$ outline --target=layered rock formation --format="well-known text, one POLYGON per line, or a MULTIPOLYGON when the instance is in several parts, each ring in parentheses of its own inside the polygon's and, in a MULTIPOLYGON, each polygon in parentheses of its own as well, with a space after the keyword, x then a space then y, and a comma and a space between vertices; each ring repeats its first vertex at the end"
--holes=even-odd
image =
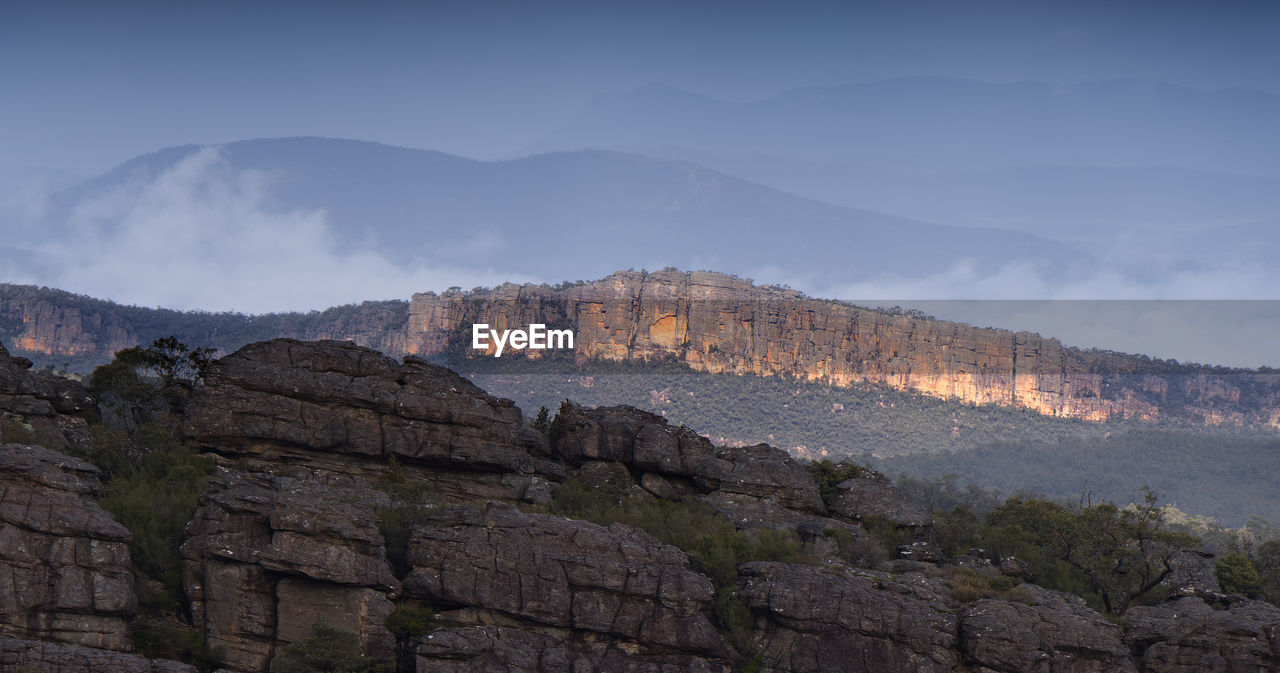
POLYGON ((451 629, 437 638, 434 632, 419 652, 420 670, 441 670, 446 663, 462 658, 473 671, 501 661, 513 664, 525 651, 537 652, 537 658, 507 670, 549 670, 544 661, 571 661, 583 656, 602 665, 619 658, 622 670, 727 671, 726 648, 711 619, 713 591, 710 579, 692 570, 684 553, 636 530, 618 524, 608 527, 539 514, 524 514, 511 507, 491 504, 484 510, 463 506, 452 508, 415 530, 409 557, 414 569, 405 581, 405 594, 455 609, 455 613, 442 615, 442 621, 508 622, 496 635, 483 625, 451 629), (503 643, 517 643, 515 652, 495 653, 494 645, 476 650, 471 642, 485 633, 503 643), (612 646, 586 647, 592 636, 622 640, 612 646), (452 651, 444 643, 459 643, 463 652, 452 651), (574 632, 573 637, 560 641, 566 629, 574 632))
MULTIPOLYGON (((308 637, 318 622, 354 633, 371 657, 408 652, 411 670, 551 673, 569 670, 723 673, 755 657, 758 670, 780 673, 840 671, 1109 673, 1273 670, 1280 666, 1280 608, 1221 594, 1203 574, 1203 557, 1188 558, 1172 603, 1131 609, 1123 627, 1100 616, 1077 598, 1024 584, 970 601, 953 588, 957 570, 986 577, 1025 575, 1011 559, 958 569, 904 558, 878 569, 855 568, 831 554, 829 531, 862 537, 859 520, 875 514, 924 539, 931 523, 873 472, 842 483, 825 499, 805 466, 770 446, 726 448, 633 407, 562 408, 546 437, 525 427, 519 410, 448 371, 411 358, 402 363, 349 343, 279 340, 251 345, 219 361, 189 403, 182 428, 195 445, 217 457, 221 465, 185 534, 183 582, 193 624, 226 655, 225 668, 236 673, 264 673, 286 645, 308 637), (744 563, 717 588, 686 553, 622 523, 606 526, 545 514, 550 494, 568 478, 640 497, 705 503, 752 536, 767 528, 794 532, 812 559, 805 563, 744 563), (429 609, 424 635, 395 637, 385 625, 398 600, 429 609), (400 525, 409 542, 402 564, 390 562, 391 511, 412 512, 400 525), (743 622, 730 633, 716 606, 726 599, 740 601, 743 622), (398 488, 427 487, 446 505, 406 500, 398 488)), ((0 445, 0 665, 6 670, 178 672, 176 666, 102 648, 129 649, 127 627, 135 604, 125 530, 90 502, 94 468, 38 446, 0 445)))
POLYGON ((559 287, 507 284, 489 291, 414 294, 411 302, 374 302, 312 314, 281 314, 255 317, 148 311, 48 290, 21 286, 0 286, 0 338, 9 339, 20 352, 102 362, 118 349, 172 333, 189 343, 233 349, 250 340, 277 337, 348 340, 391 354, 467 356, 472 323, 486 323, 499 330, 537 323, 575 331, 575 354, 583 360, 638 361, 673 358, 700 372, 783 375, 841 386, 867 382, 946 399, 1030 409, 1047 415, 1098 421, 1114 418, 1178 420, 1196 424, 1280 428, 1280 373, 1183 367, 1132 356, 1076 350, 1039 334, 982 328, 905 313, 870 310, 839 302, 809 298, 795 291, 753 285, 747 280, 709 272, 654 272, 620 272, 596 282, 559 287))
POLYGON ((204 633, 210 645, 224 649, 228 668, 245 671, 264 671, 281 646, 311 636, 317 622, 358 634, 367 653, 386 657, 392 650, 392 637, 382 623, 393 608, 390 598, 399 593, 399 584, 387 561, 373 508, 388 503, 385 494, 331 480, 305 480, 223 471, 187 529, 187 540, 183 546, 185 591, 190 601, 193 625, 204 633))
POLYGON ((376 351, 343 342, 303 342, 283 339, 253 344, 215 362, 191 401, 184 421, 187 434, 198 447, 275 469, 285 465, 340 474, 359 474, 372 478, 386 472, 392 460, 430 483, 440 495, 452 499, 485 498, 544 501, 549 497, 548 479, 563 478, 562 468, 546 459, 545 437, 522 426, 521 413, 510 401, 494 398, 449 370, 410 357, 402 364, 376 351))
POLYGON ((91 500, 97 481, 97 468, 40 446, 0 445, 0 588, 0 634, 123 651, 133 650, 127 628, 137 605, 128 546, 131 534, 91 500))
POLYGON ((93 402, 84 388, 76 382, 44 373, 31 371, 32 362, 24 358, 10 356, 4 346, 0 344, 0 441, 32 443, 60 450, 84 441, 86 423, 78 414, 92 408, 93 402))
POLYGON ((793 290, 754 286, 748 281, 716 273, 664 271, 654 273, 620 272, 598 282, 562 288, 505 285, 480 295, 460 292, 414 294, 408 325, 413 353, 432 354, 455 350, 472 323, 487 323, 497 330, 538 323, 576 331, 575 350, 580 357, 619 361, 675 358, 702 372, 789 376, 838 385, 867 382, 959 401, 1027 408, 1048 415, 1099 421, 1118 417, 1152 420, 1167 414, 1207 424, 1273 425, 1273 414, 1280 405, 1280 373, 1170 373, 1140 358, 1080 351, 1034 333, 1006 331, 860 308, 844 303, 808 298, 793 290))

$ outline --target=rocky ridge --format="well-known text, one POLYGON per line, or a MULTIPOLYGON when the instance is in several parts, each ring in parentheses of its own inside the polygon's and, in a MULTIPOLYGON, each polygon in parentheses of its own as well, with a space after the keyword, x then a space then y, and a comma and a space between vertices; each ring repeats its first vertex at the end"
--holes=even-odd
POLYGON ((643 361, 675 359, 700 372, 788 376, 840 386, 871 383, 945 399, 1029 409, 1050 416, 1100 421, 1111 419, 1172 420, 1198 425, 1280 429, 1280 373, 1197 369, 1152 362, 1141 357, 1079 350, 1038 334, 986 328, 810 298, 791 290, 754 285, 748 280, 711 272, 627 272, 589 283, 557 286, 508 284, 492 289, 415 294, 410 302, 374 302, 312 314, 282 314, 256 317, 168 312, 152 317, 147 311, 39 288, 0 285, 0 334, 23 353, 46 360, 55 356, 100 363, 118 349, 172 333, 186 341, 233 350, 247 341, 275 337, 348 340, 392 354, 428 357, 465 353, 471 323, 487 323, 499 329, 538 322, 576 332, 576 355, 582 360, 643 361), (153 322, 165 324, 164 333, 154 332, 153 322))
MULTIPOLYGON (((1209 670, 1275 670, 1280 664, 1280 608, 1194 589, 1172 603, 1132 609, 1124 627, 1107 620, 1074 597, 1023 584, 1007 595, 962 602, 937 564, 902 559, 880 569, 854 568, 834 558, 823 532, 837 528, 856 538, 862 518, 877 514, 923 540, 931 523, 874 473, 859 473, 825 499, 806 468, 772 446, 723 448, 651 414, 626 407, 587 409, 565 404, 546 436, 527 427, 519 410, 448 371, 412 358, 399 362, 349 343, 278 340, 249 346, 218 361, 186 407, 183 430, 193 444, 215 456, 221 465, 185 534, 183 580, 193 625, 226 652, 225 668, 236 673, 264 673, 282 648, 307 636, 317 620, 357 634, 367 653, 385 656, 409 646, 411 671, 559 671, 574 670, 724 672, 754 656, 761 671, 799 673, 826 671, 1026 671, 1180 673, 1209 670), (733 594, 746 606, 744 632, 731 639, 716 616, 714 587, 684 552, 622 523, 605 526, 544 513, 552 493, 568 480, 588 484, 616 480, 635 497, 703 502, 745 530, 778 529, 795 534, 812 553, 815 563, 752 562, 738 566, 733 594), (432 613, 426 633, 404 642, 383 625, 399 601, 426 605, 432 613), (410 507, 403 569, 393 563, 386 511, 410 507), (426 488, 435 501, 412 501, 390 484, 426 488)), ((35 664, 76 673, 120 659, 118 670, 171 670, 167 664, 109 651, 110 639, 85 643, 77 631, 54 633, 11 621, 0 640, 2 670, 35 664), (94 645, 94 649, 47 643, 55 639, 94 645)), ((49 503, 86 496, 92 468, 48 450, 22 446, 0 468, 7 489, 49 503)), ((104 513, 90 526, 62 514, 44 515, 44 528, 12 519, 6 504, 3 536, 43 534, 67 546, 94 535, 120 547, 127 534, 104 513)), ((128 624, 133 588, 103 581, 103 599, 70 610, 113 628, 128 624)), ((31 554, 13 565, 57 567, 61 560, 46 547, 28 545, 31 554)), ((128 566, 127 550, 83 571, 109 577, 128 566)), ((989 564, 974 572, 1001 573, 989 564)), ((0 564, 13 555, 6 543, 0 564)))

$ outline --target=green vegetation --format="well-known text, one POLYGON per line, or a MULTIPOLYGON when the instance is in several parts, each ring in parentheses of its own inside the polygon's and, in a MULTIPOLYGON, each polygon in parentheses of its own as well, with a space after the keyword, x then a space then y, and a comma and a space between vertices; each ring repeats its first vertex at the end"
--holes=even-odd
POLYGON ((202 633, 188 625, 169 618, 150 615, 143 615, 133 624, 133 639, 138 652, 150 658, 160 658, 185 662, 194 666, 203 673, 209 673, 221 667, 225 655, 221 648, 209 648, 202 633))
POLYGON ((1001 555, 1014 555, 1026 562, 1042 586, 1077 593, 1108 614, 1121 615, 1135 602, 1158 597, 1161 583, 1171 572, 1169 561, 1174 555, 1197 545, 1198 541, 1187 534, 1168 531, 1162 510, 1157 506, 1155 493, 1146 488, 1142 502, 1122 509, 1111 503, 1093 504, 1075 508, 1044 500, 1012 498, 989 514, 982 536, 984 544, 1001 555))
POLYGON ((697 502, 664 500, 630 493, 624 467, 616 464, 617 477, 593 488, 577 480, 570 480, 557 489, 553 497, 552 512, 605 525, 617 522, 641 529, 663 542, 679 548, 688 554, 695 568, 710 578, 715 588, 715 613, 718 624, 731 644, 744 656, 750 652, 750 616, 748 608, 735 594, 738 577, 737 565, 749 561, 811 562, 794 533, 774 530, 740 531, 709 506, 697 502))
POLYGON ((1012 494, 1029 487, 1055 500, 1079 500, 1082 493, 1091 493, 1096 499, 1123 500, 1146 485, 1168 495, 1178 509, 1212 517, 1226 525, 1239 527, 1256 515, 1272 521, 1280 520, 1280 501, 1275 496, 1274 475, 1280 471, 1280 438, 1236 436, 1230 434, 1147 428, 1118 430, 1107 436, 1064 437, 1050 442, 1026 440, 1001 442, 973 450, 928 455, 902 456, 869 461, 874 468, 888 473, 936 479, 950 474, 958 481, 1012 494))
MULTIPOLYGON (((228 353, 246 344, 286 335, 297 335, 301 338, 319 338, 325 334, 352 332, 357 325, 374 339, 400 331, 408 321, 408 301, 373 301, 305 313, 281 313, 255 316, 232 312, 175 311, 167 309, 120 305, 115 303, 44 287, 0 284, 0 302, 31 304, 44 302, 79 313, 89 323, 120 327, 135 337, 138 343, 150 343, 170 335, 181 342, 205 344, 216 352, 228 353)), ((50 365, 81 374, 87 373, 107 360, 107 328, 95 336, 98 354, 77 356, 22 353, 39 367, 50 365)), ((16 319, 0 317, 0 342, 11 344, 25 329, 19 315, 16 319)))
POLYGON ((984 599, 993 598, 1021 602, 1031 602, 1031 594, 1024 588, 1020 588, 1020 580, 1002 575, 985 575, 970 568, 953 566, 946 571, 946 578, 956 600, 962 603, 968 603, 984 599))
POLYGON ((291 643, 271 661, 270 673, 392 673, 393 669, 391 662, 366 656, 362 651, 358 636, 353 633, 317 623, 313 628, 314 636, 291 643))
POLYGON ((416 673, 416 640, 431 631, 435 627, 433 613, 429 606, 402 600, 387 617, 384 624, 395 638, 395 669, 397 673, 416 673))
POLYGON ((826 459, 809 462, 809 471, 819 489, 820 495, 824 502, 828 501, 835 492, 839 483, 852 479, 863 477, 865 473, 863 469, 855 464, 846 462, 835 463, 826 459))
POLYGON ((392 502, 389 506, 376 508, 380 531, 385 541, 387 558, 397 577, 404 578, 410 570, 407 556, 412 526, 424 523, 438 507, 438 503, 428 487, 424 484, 411 481, 394 455, 388 462, 388 470, 373 486, 387 494, 392 502))
POLYGON ((100 400, 109 399, 128 412, 129 420, 119 430, 97 422, 90 426, 89 440, 78 453, 100 469, 105 481, 98 494, 98 503, 134 534, 129 544, 139 596, 139 617, 134 626, 134 640, 139 652, 150 657, 183 660, 206 672, 218 668, 222 652, 207 648, 202 635, 184 622, 187 610, 182 584, 182 560, 180 549, 186 525, 193 517, 215 466, 213 460, 196 452, 178 436, 176 419, 169 412, 180 405, 186 390, 198 380, 208 362, 208 349, 190 349, 173 337, 158 340, 146 349, 125 349, 111 362, 96 369, 91 379, 91 389, 100 400))

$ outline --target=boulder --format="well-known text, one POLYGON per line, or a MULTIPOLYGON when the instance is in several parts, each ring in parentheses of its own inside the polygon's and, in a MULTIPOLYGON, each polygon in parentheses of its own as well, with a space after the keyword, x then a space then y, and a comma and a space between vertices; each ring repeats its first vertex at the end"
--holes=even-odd
POLYGON ((868 516, 884 517, 901 527, 919 529, 932 525, 932 519, 924 508, 909 501, 897 492, 888 478, 874 471, 864 470, 862 476, 844 481, 837 485, 836 491, 828 500, 832 515, 851 521, 859 521, 868 516))
POLYGON ((1133 607, 1126 612, 1125 639, 1143 673, 1186 673, 1264 671, 1280 671, 1280 608, 1260 601, 1245 601, 1233 604, 1226 610, 1216 610, 1197 597, 1184 597, 1163 605, 1133 607))
POLYGON ((818 487, 805 467, 796 462, 786 451, 763 444, 753 446, 723 448, 701 462, 695 469, 694 481, 707 490, 728 494, 739 494, 771 501, 791 510, 822 515, 826 512, 818 487))
POLYGON ((41 445, 61 451, 83 444, 87 438, 86 422, 76 414, 92 409, 94 404, 84 386, 77 382, 47 373, 31 371, 32 362, 24 358, 10 356, 4 346, 0 344, 0 433, 10 442, 41 445))
POLYGON ((553 455, 573 465, 591 461, 618 462, 638 471, 690 478, 702 462, 714 454, 715 448, 710 441, 685 427, 671 427, 663 417, 628 406, 584 408, 565 401, 557 414, 551 430, 553 455))
POLYGON ((1121 628, 1087 607, 1078 597, 1026 586, 1023 590, 1036 601, 1034 605, 995 599, 978 600, 960 612, 960 646, 966 664, 978 671, 994 673, 1137 673, 1124 641, 1121 628))
POLYGON ((184 432, 197 447, 224 455, 242 457, 272 471, 287 463, 337 474, 360 474, 372 479, 386 472, 391 458, 402 464, 412 477, 431 480, 443 496, 464 499, 483 497, 544 501, 549 493, 545 479, 564 479, 563 469, 548 460, 544 436, 523 426, 520 412, 510 400, 494 398, 450 370, 410 357, 401 364, 376 351, 337 341, 308 342, 278 339, 248 345, 212 364, 203 385, 195 391, 184 418, 184 432))

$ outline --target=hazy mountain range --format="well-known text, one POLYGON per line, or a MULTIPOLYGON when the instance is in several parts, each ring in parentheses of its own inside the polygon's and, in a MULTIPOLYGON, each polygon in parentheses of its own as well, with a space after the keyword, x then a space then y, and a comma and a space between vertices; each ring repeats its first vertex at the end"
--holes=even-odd
POLYGON ((1265 92, 1237 89, 1203 90, 1157 82, 1125 79, 1056 87, 1038 81, 1001 84, 952 79, 910 77, 864 84, 796 89, 760 101, 726 102, 656 84, 593 99, 569 122, 529 147, 536 151, 602 147, 689 159, 739 176, 827 202, 864 207, 922 219, 1032 231, 1056 239, 1090 244, 1114 239, 1117 229, 1140 228, 1161 236, 1187 229, 1274 221, 1280 213, 1280 98, 1265 92))
POLYGON ((479 161, 433 151, 311 136, 174 147, 143 155, 42 200, 16 190, 0 204, 0 224, 8 235, 0 259, 4 280, 53 286, 137 304, 254 312, 315 308, 444 287, 599 277, 621 268, 703 267, 842 299, 1276 298, 1274 260, 1280 252, 1280 100, 1269 94, 1238 89, 1204 90, 1129 79, 1058 87, 1035 83, 995 84, 949 79, 907 78, 867 84, 793 90, 761 101, 728 102, 656 85, 595 98, 565 124, 509 160, 479 161))

